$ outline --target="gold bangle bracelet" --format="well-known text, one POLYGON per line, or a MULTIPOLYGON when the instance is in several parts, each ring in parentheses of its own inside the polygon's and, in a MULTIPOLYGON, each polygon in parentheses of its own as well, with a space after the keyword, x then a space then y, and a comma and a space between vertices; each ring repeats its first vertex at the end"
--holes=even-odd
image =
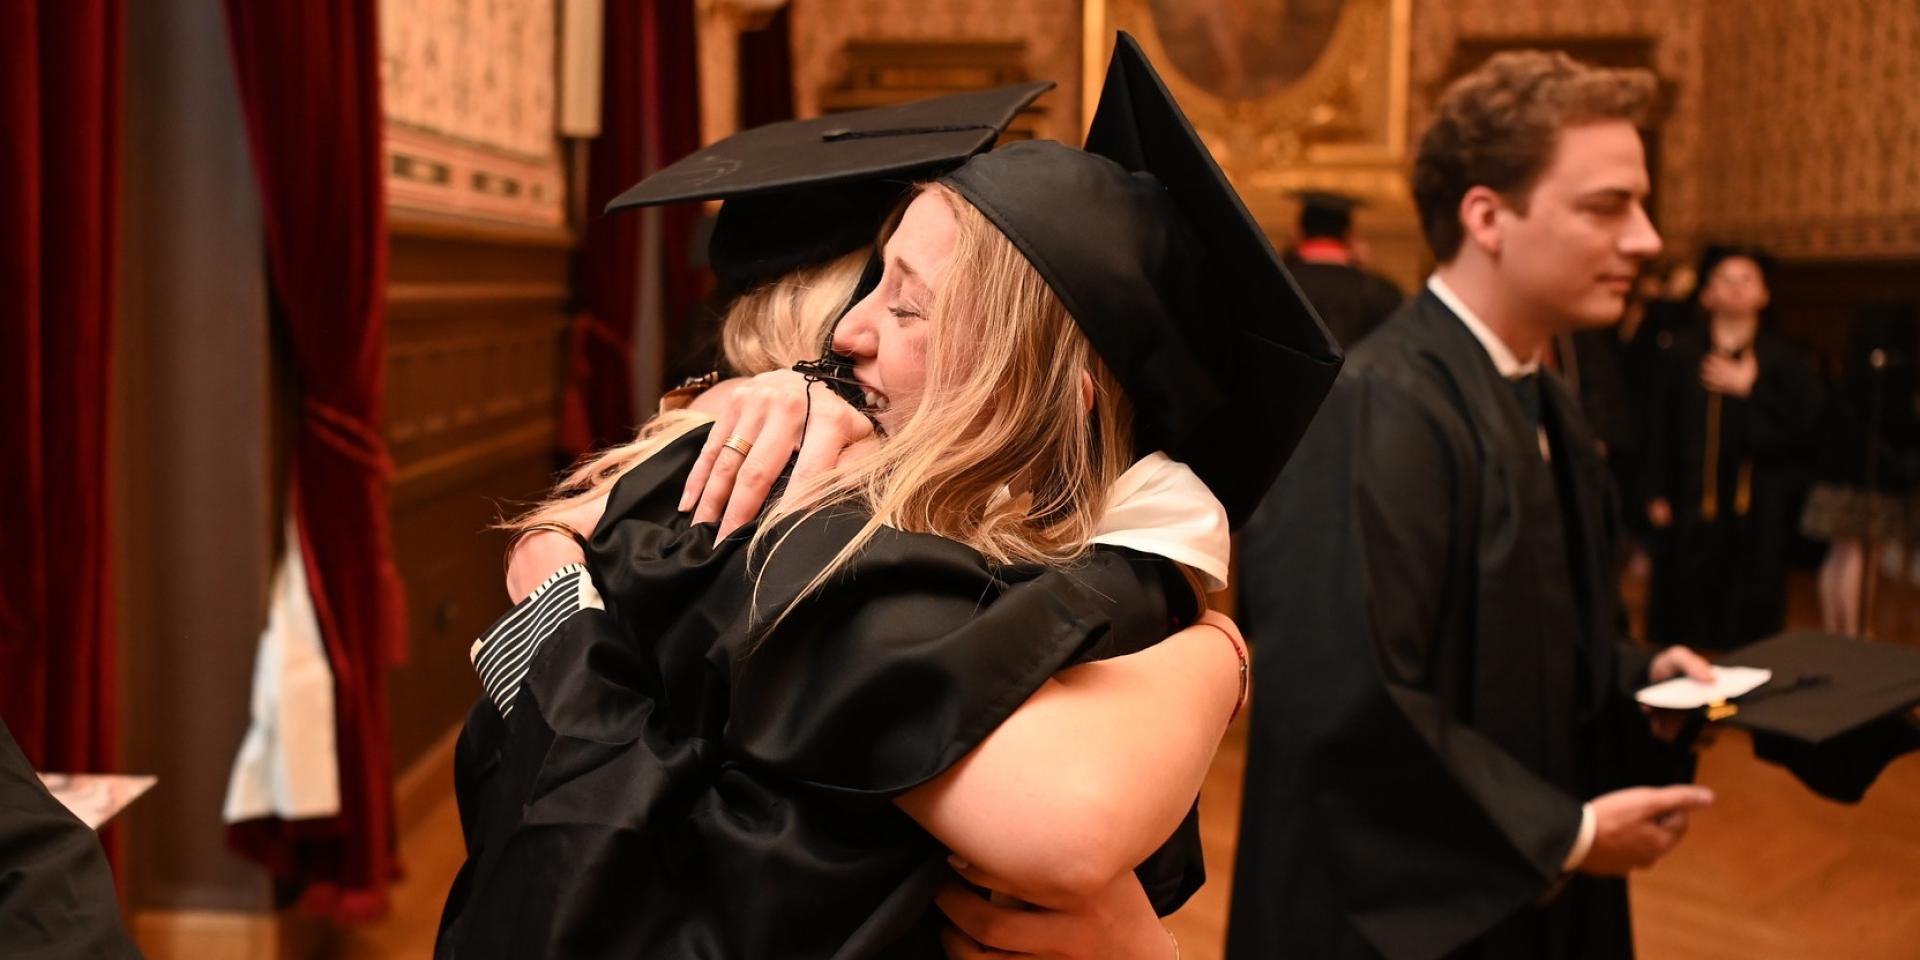
POLYGON ((523 540, 536 533, 547 532, 562 534, 584 548, 584 537, 572 527, 555 521, 538 521, 515 530, 510 536, 503 554, 503 572, 511 570, 511 561, 515 551, 523 540))

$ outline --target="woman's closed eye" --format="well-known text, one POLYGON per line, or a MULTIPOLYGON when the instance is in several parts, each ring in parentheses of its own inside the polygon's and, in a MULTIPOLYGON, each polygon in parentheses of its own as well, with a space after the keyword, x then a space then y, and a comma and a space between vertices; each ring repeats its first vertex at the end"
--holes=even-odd
POLYGON ((918 308, 903 304, 888 305, 888 312, 894 317, 901 320, 920 319, 923 315, 918 308))

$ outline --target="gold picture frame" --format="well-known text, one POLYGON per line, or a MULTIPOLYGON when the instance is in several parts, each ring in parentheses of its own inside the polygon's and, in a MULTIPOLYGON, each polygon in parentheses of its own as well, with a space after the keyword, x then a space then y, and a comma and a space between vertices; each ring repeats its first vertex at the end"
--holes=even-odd
POLYGON ((1116 30, 1125 29, 1136 37, 1230 176, 1244 185, 1256 185, 1280 169, 1398 165, 1406 154, 1411 0, 1084 0, 1083 117, 1092 117, 1116 30))
POLYGON ((1411 0, 1083 0, 1083 128, 1095 111, 1116 32, 1123 29, 1134 35, 1252 212, 1280 245, 1285 245, 1298 209, 1292 193, 1307 189, 1340 191, 1365 200, 1364 228, 1381 259, 1378 265, 1404 283, 1416 282, 1425 264, 1406 176, 1411 65, 1411 0))

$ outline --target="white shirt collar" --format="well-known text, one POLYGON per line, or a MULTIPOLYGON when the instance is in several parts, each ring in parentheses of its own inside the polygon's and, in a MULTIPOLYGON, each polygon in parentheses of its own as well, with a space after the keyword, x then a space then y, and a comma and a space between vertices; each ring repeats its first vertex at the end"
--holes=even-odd
POLYGON ((1436 273, 1429 276, 1425 286, 1448 307, 1476 338, 1491 358, 1501 376, 1506 379, 1514 379, 1534 373, 1538 370, 1540 363, 1538 355, 1524 362, 1515 356, 1509 347, 1496 335, 1481 320, 1436 273))
POLYGON ((1189 467, 1158 450, 1140 459, 1116 480, 1110 492, 1108 506, 1098 522, 1092 542, 1126 547, 1174 560, 1198 571, 1207 581, 1210 592, 1225 589, 1231 550, 1228 519, 1224 507, 1189 467))

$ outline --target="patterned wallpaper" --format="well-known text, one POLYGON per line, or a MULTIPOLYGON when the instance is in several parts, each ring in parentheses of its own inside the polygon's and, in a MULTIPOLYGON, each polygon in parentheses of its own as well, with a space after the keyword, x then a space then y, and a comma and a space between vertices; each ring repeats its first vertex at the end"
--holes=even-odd
POLYGON ((564 185, 556 136, 556 0, 380 0, 383 99, 388 128, 389 192, 392 205, 547 225, 564 221, 564 185))
MULTIPOLYGON (((1702 183, 1700 163, 1702 156, 1700 118, 1702 114, 1700 41, 1704 0, 1415 0, 1412 23, 1411 80, 1413 88, 1409 106, 1410 146, 1424 128, 1440 83, 1445 79, 1457 43, 1464 40, 1554 37, 1578 38, 1647 37, 1654 39, 1654 68, 1676 93, 1663 129, 1658 215, 1670 240, 1682 240, 1697 231, 1702 183)), ((1729 0, 1744 7, 1753 0, 1729 0)))
POLYGON ((1081 5, 1075 0, 1029 0, 1017 4, 998 0, 791 0, 791 26, 797 107, 801 116, 818 115, 820 90, 841 78, 840 50, 848 39, 968 39, 1023 40, 1027 44, 1028 70, 1034 79, 1052 79, 1059 85, 1039 102, 1048 110, 1040 136, 1077 144, 1080 139, 1080 109, 1082 20, 1081 5))
POLYGON ((1707 0, 1709 29, 1702 36, 1705 79, 1702 109, 1703 170, 1700 198, 1700 224, 1703 237, 1763 243, 1787 257, 1920 256, 1920 2, 1880 0, 1707 0))

